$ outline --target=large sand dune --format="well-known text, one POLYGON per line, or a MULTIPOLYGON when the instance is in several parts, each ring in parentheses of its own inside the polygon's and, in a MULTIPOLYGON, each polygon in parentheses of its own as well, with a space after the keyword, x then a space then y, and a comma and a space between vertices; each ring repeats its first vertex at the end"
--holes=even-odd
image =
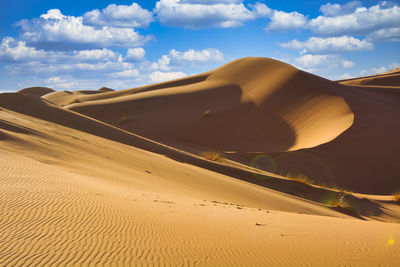
MULTIPOLYGON (((123 129, 177 147, 200 154, 205 151, 222 151, 228 157, 249 166, 258 154, 266 154, 272 157, 274 167, 266 169, 287 176, 304 176, 318 184, 332 186, 362 193, 379 194, 391 194, 400 188, 397 163, 394 159, 400 149, 398 121, 400 117, 398 106, 400 96, 396 87, 350 87, 315 76, 278 61, 264 58, 245 58, 230 63, 210 72, 170 82, 119 91, 87 95, 73 93, 74 102, 60 102, 54 95, 68 94, 63 92, 52 93, 42 97, 49 101, 123 129), (355 159, 354 164, 347 164, 355 159)), ((377 75, 377 79, 383 75, 399 75, 395 71, 388 74, 377 75)))
POLYGON ((399 131, 395 122, 399 117, 399 93, 395 87, 362 86, 352 87, 325 80, 274 60, 258 58, 245 58, 228 64, 210 72, 174 81, 119 91, 109 90, 53 92, 49 90, 28 88, 17 93, 0 93, 0 266, 41 265, 207 265, 293 266, 306 265, 396 265, 400 254, 400 207, 393 202, 392 192, 399 188, 396 164, 399 131), (275 174, 270 171, 297 174, 307 174, 316 181, 328 185, 323 187, 275 174), (214 150, 223 151, 225 156, 212 162, 200 154, 214 150), (329 185, 341 186, 356 190, 353 194, 333 189, 329 185))
POLYGON ((164 86, 159 86, 145 90, 131 89, 116 93, 103 94, 99 100, 95 98, 79 98, 78 103, 66 107, 70 109, 139 134, 170 143, 177 143, 224 151, 253 152, 274 152, 289 151, 316 146, 334 139, 352 124, 353 114, 343 99, 331 90, 337 84, 298 70, 286 64, 271 59, 245 58, 228 64, 206 74, 164 86))

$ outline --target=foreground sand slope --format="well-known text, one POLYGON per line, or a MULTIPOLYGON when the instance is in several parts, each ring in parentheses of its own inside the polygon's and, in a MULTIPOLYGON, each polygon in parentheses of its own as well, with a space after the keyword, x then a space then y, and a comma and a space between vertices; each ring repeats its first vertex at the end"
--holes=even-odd
MULTIPOLYGON (((117 265, 151 264, 210 265, 268 265, 279 266, 356 264, 368 266, 381 264, 386 265, 396 265, 400 253, 400 224, 355 220, 317 204, 234 179, 230 177, 170 159, 162 155, 149 152, 125 145, 130 135, 106 125, 67 111, 51 107, 33 97, 16 94, 0 94, 0 184, 2 189, 0 193, 0 265, 117 265), (104 135, 108 134, 113 141, 88 133, 93 128, 104 135), (13 111, 8 108, 32 115, 26 115, 13 111)), ((132 142, 138 142, 133 135, 132 142)))

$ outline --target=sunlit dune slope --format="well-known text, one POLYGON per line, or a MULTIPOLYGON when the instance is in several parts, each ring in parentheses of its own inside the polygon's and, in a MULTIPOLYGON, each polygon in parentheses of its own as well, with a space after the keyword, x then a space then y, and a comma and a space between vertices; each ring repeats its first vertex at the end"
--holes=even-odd
POLYGON ((400 68, 399 68, 383 73, 371 76, 356 78, 343 80, 339 81, 341 84, 352 85, 356 86, 359 85, 365 85, 386 86, 400 86, 400 68))
MULTIPOLYGON (((342 86, 335 83, 301 71, 284 63, 272 59, 260 58, 244 58, 227 64, 210 72, 162 84, 90 96, 81 96, 67 108, 147 137, 169 143, 215 150, 247 152, 281 152, 313 147, 332 140, 349 128, 353 121, 353 114, 343 98, 337 95, 332 89, 342 86)), ((43 97, 54 103, 61 104, 50 95, 43 97)))

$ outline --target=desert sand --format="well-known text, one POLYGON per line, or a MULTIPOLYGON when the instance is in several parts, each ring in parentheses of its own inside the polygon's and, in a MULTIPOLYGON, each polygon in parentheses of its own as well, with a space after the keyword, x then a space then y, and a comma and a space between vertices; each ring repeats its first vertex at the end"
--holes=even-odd
POLYGON ((367 77, 335 82, 299 70, 279 61, 263 58, 244 58, 227 64, 209 72, 163 83, 116 91, 108 88, 80 91, 57 91, 42 87, 26 88, 15 93, 0 93, 0 266, 87 265, 120 265, 279 266, 360 266, 397 265, 400 257, 400 208, 393 194, 400 190, 398 159, 400 128, 400 90, 398 71, 367 77))

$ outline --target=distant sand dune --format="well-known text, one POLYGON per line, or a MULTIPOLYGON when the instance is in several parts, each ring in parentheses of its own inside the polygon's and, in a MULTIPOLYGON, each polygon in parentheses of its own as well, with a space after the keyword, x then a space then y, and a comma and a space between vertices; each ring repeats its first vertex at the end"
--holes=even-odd
POLYGON ((400 68, 398 68, 391 71, 371 76, 343 80, 339 81, 341 84, 352 85, 356 86, 359 85, 365 85, 386 86, 400 86, 400 68))
POLYGON ((20 93, 26 94, 34 96, 40 97, 47 94, 54 92, 55 92, 53 89, 45 87, 28 87, 30 88, 25 88, 18 91, 20 93))

